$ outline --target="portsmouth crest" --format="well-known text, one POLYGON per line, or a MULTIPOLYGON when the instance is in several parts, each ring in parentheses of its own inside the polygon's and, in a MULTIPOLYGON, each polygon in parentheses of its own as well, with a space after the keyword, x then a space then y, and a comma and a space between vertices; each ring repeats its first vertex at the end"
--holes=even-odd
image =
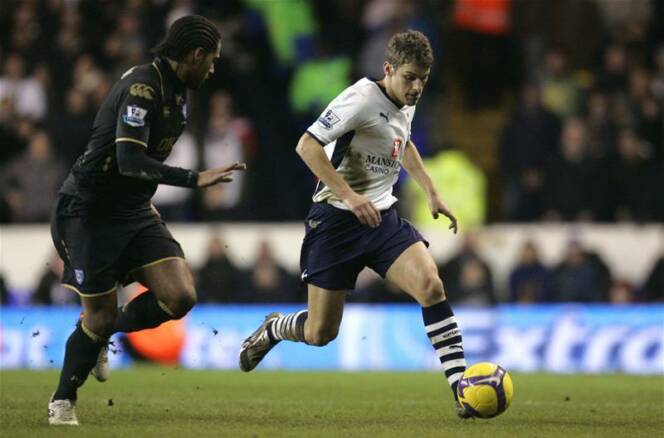
POLYGON ((74 270, 75 278, 76 280, 79 285, 82 285, 84 281, 85 277, 84 271, 80 269, 76 269, 74 270))

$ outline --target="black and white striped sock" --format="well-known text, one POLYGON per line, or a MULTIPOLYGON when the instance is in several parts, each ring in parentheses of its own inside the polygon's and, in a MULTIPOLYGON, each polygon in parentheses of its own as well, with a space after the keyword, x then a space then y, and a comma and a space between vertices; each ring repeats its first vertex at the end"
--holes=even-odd
POLYGON ((448 302, 446 300, 442 302, 422 309, 423 318, 427 334, 437 354, 442 365, 446 377, 455 397, 457 397, 457 385, 466 368, 461 332, 457 324, 456 318, 448 302))
POLYGON ((283 340, 287 340, 297 342, 305 342, 304 331, 304 327, 308 314, 307 310, 302 310, 297 312, 284 315, 273 321, 268 327, 268 334, 272 342, 277 342, 283 340))

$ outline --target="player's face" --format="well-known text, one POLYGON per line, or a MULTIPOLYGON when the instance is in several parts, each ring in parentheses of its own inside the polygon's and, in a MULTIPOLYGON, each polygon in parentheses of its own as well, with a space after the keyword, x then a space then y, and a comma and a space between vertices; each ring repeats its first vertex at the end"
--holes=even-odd
POLYGON ((417 103, 429 78, 430 68, 426 68, 414 63, 405 64, 400 66, 396 70, 387 62, 384 67, 386 75, 386 86, 390 95, 403 105, 413 106, 417 103))
POLYGON ((221 48, 221 44, 219 41, 216 52, 210 53, 206 53, 201 50, 199 53, 194 52, 193 54, 189 77, 188 76, 187 87, 198 90, 214 71, 215 64, 220 57, 221 48))

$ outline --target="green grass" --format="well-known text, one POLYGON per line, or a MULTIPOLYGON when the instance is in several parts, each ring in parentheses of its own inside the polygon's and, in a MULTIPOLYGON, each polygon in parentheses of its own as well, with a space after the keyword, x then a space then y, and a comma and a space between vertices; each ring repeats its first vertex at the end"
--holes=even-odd
POLYGON ((77 411, 81 428, 48 427, 45 407, 58 377, 55 371, 4 371, 0 373, 0 435, 7 438, 48 436, 87 437, 210 437, 229 436, 272 437, 277 436, 390 437, 649 437, 658 436, 664 429, 664 379, 660 377, 635 377, 620 375, 585 376, 577 375, 514 375, 515 397, 512 405, 504 415, 491 420, 460 421, 455 416, 450 392, 442 376, 432 373, 255 372, 251 373, 203 371, 148 367, 114 371, 108 383, 100 384, 91 379, 80 391, 77 411))

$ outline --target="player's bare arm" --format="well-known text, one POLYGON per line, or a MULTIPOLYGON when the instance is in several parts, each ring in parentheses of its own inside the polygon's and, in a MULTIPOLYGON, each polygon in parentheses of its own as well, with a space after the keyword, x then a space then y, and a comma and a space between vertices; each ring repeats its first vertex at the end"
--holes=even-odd
POLYGON ((420 155, 414 143, 409 140, 406 146, 402 163, 409 175, 413 177, 420 187, 424 190, 427 195, 430 211, 436 220, 441 213, 450 219, 451 223, 449 227, 456 234, 458 230, 457 220, 450 209, 445 202, 441 200, 433 184, 433 183, 424 166, 420 155))
POLYGON ((233 181, 233 171, 243 171, 247 168, 245 163, 236 162, 228 166, 211 169, 200 172, 198 175, 197 187, 200 188, 208 187, 220 183, 225 183, 233 181))
POLYGON ((344 202, 362 224, 365 224, 375 228, 380 225, 381 219, 380 213, 370 200, 352 190, 343 178, 335 170, 320 144, 310 134, 306 133, 299 140, 296 150, 299 155, 312 172, 344 202))

